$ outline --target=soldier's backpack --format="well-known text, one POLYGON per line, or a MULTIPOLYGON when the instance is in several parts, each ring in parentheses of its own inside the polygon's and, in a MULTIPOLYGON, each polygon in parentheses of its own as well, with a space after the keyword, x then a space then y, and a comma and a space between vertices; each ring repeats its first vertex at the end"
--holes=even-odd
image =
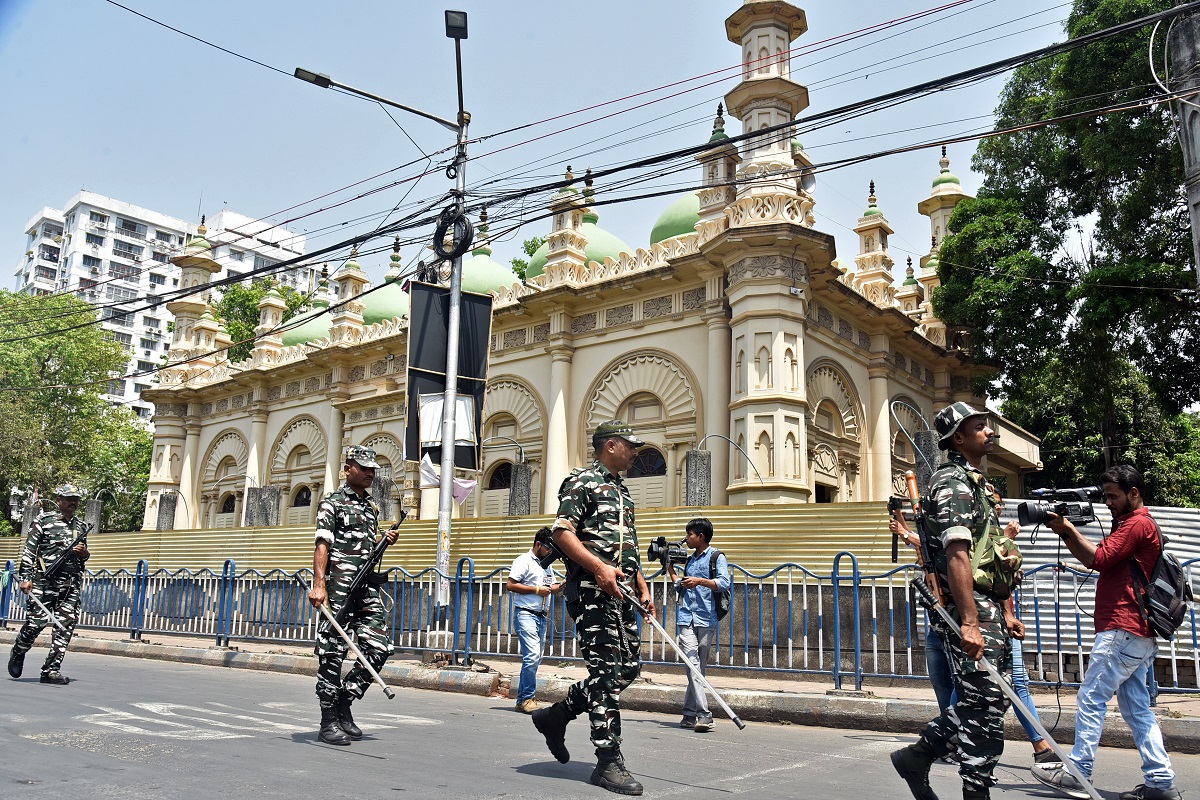
POLYGON ((1141 564, 1134 557, 1129 560, 1135 595, 1138 599, 1141 615, 1157 637, 1170 641, 1186 616, 1189 604, 1194 598, 1190 583, 1179 560, 1165 549, 1167 542, 1158 526, 1154 523, 1160 546, 1160 553, 1148 581, 1141 564))
MULTIPOLYGON (((713 593, 716 616, 718 620, 722 620, 728 615, 731 605, 731 590, 714 590, 713 593)), ((718 558, 722 555, 721 551, 710 547, 711 553, 709 562, 710 566, 710 579, 715 581, 718 576, 718 558)))

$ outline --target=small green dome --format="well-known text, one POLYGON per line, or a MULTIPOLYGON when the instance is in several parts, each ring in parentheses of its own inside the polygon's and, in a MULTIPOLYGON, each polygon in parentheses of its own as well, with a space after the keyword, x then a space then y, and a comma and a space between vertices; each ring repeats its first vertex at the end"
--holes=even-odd
POLYGON ((649 239, 652 245, 671 238, 695 232, 695 227, 700 218, 699 211, 700 205, 698 195, 694 192, 688 192, 674 200, 661 214, 654 225, 649 239))
MULTIPOLYGON (((585 257, 588 261, 603 262, 605 258, 610 256, 616 258, 619 254, 633 252, 630 247, 617 237, 601 228, 593 221, 586 221, 581 224, 580 232, 586 238, 585 257)), ((527 279, 543 274, 548 259, 549 243, 545 243, 531 256, 526 273, 527 279)), ((596 215, 588 214, 587 219, 596 219, 596 215)))
POLYGON ((878 216, 883 214, 882 210, 875 206, 871 206, 863 213, 862 217, 869 217, 878 216))
POLYGON ((961 185, 961 180, 947 169, 934 179, 932 186, 935 188, 942 185, 948 184, 961 185))
POLYGON ((482 294, 486 294, 502 287, 510 286, 518 280, 511 268, 503 265, 491 258, 491 249, 484 247, 475 249, 472 255, 463 261, 462 290, 482 294))
MULTIPOLYGON (((391 280, 379 287, 372 289, 362 296, 364 325, 370 325, 409 315, 410 299, 408 293, 402 290, 401 281, 391 280)), ((285 347, 318 340, 329 337, 333 312, 329 312, 329 304, 322 301, 314 302, 312 309, 289 320, 285 325, 291 326, 283 333, 282 343, 285 347)))
POLYGON ((313 309, 296 316, 284 323, 287 328, 282 335, 282 345, 288 347, 328 337, 331 324, 331 317, 326 304, 316 304, 313 309))

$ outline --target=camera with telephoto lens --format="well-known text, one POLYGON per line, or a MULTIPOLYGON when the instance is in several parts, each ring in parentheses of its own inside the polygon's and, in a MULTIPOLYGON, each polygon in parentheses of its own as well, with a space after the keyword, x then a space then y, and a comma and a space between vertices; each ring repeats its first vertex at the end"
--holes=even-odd
POLYGON ((1096 519, 1091 499, 1100 499, 1100 488, 1096 486, 1063 489, 1036 489, 1029 494, 1037 499, 1020 503, 1018 507, 1018 519, 1021 526, 1046 524, 1050 513, 1057 514, 1073 524, 1085 524, 1096 519))
POLYGON ((665 569, 668 564, 685 564, 688 559, 688 549, 683 541, 668 543, 665 536, 660 536, 650 541, 647 551, 647 561, 660 561, 665 569))

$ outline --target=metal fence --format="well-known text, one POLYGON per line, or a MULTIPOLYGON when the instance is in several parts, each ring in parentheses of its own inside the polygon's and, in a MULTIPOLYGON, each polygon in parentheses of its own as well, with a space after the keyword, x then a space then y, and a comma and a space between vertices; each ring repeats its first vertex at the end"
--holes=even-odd
MULTIPOLYGON (((838 553, 828 574, 819 574, 798 564, 784 564, 759 576, 734 565, 731 611, 718 625, 713 663, 721 668, 829 676, 838 689, 845 683, 860 689, 865 678, 925 679, 924 612, 917 606, 912 581, 924 579, 913 565, 903 565, 879 575, 863 575, 853 553, 838 553)), ((292 574, 280 570, 239 572, 231 560, 220 570, 153 570, 142 560, 134 570, 85 572, 78 627, 128 632, 133 640, 148 632, 210 638, 221 647, 237 641, 312 642, 318 617, 292 574)), ((506 569, 476 575, 472 559, 461 558, 449 579, 449 604, 440 607, 435 600, 440 574, 432 568, 415 572, 393 567, 382 589, 390 601, 389 621, 396 650, 417 653, 441 652, 457 662, 479 656, 519 654, 512 594, 505 589, 506 569)), ((1027 626, 1026 663, 1034 683, 1078 684, 1094 635, 1090 618, 1096 576, 1048 564, 1031 568, 1018 595, 1019 613, 1027 626)), ((1159 691, 1188 692, 1199 690, 1200 652, 1194 608, 1172 642, 1161 642, 1156 672, 1159 691)), ((561 597, 553 597, 548 606, 545 658, 580 660, 573 624, 561 597)), ((9 560, 0 576, 0 626, 21 624, 26 616, 26 597, 16 586, 14 564, 9 560)), ((667 630, 675 632, 676 596, 662 571, 648 577, 656 606, 667 630)), ((643 626, 642 658, 654 664, 677 663, 676 653, 650 625, 643 626)), ((1200 594, 1193 568, 1200 558, 1184 562, 1194 590, 1200 594)))

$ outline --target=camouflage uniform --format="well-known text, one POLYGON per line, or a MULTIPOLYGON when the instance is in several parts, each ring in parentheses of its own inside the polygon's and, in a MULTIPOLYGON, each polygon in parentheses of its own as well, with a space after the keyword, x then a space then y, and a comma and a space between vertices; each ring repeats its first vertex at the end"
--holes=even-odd
MULTIPOLYGON (((598 751, 617 749, 621 741, 620 694, 640 673, 640 638, 635 607, 629 600, 608 595, 599 588, 592 574, 569 561, 566 592, 568 613, 575 619, 580 645, 588 671, 588 677, 569 688, 565 706, 573 717, 588 712, 591 729, 591 740, 598 751)), ((572 531, 586 547, 607 563, 616 564, 619 544, 622 540, 620 520, 624 522, 623 544, 620 565, 626 580, 635 586, 640 563, 634 524, 634 503, 620 477, 596 460, 588 467, 573 471, 560 487, 558 514, 552 528, 572 531)))
MULTIPOLYGON (((326 541, 330 548, 326 577, 326 589, 331 610, 336 615, 346 603, 348 588, 362 564, 368 559, 377 540, 378 510, 369 494, 362 497, 345 485, 321 501, 316 516, 316 539, 326 541)), ((348 650, 347 644, 323 617, 318 630, 315 650, 319 661, 316 694, 323 703, 337 703, 340 689, 352 699, 360 699, 372 683, 372 675, 356 660, 343 681, 341 677, 342 662, 348 650)), ((350 598, 351 608, 342 627, 356 637, 358 647, 376 670, 381 669, 392 650, 380 587, 366 581, 355 598, 350 598)))
MULTIPOLYGON (((72 555, 55 580, 49 582, 44 576, 44 571, 70 549, 75 540, 84 529, 84 522, 74 515, 68 523, 57 510, 40 514, 33 521, 23 549, 20 572, 23 578, 33 581, 30 593, 44 604, 64 626, 65 631, 54 625, 50 650, 42 669, 42 675, 48 675, 59 671, 77 621, 83 577, 83 563, 87 557, 72 555)), ((27 604, 27 620, 18 634, 12 651, 19 656, 30 650, 41 631, 51 623, 48 616, 31 600, 27 604)))
MULTIPOLYGON (((962 650, 960 638, 949 633, 945 638, 958 698, 957 702, 928 724, 921 735, 940 757, 957 748, 960 754, 960 772, 965 788, 983 793, 995 782, 992 773, 1003 748, 1003 718, 1010 701, 987 672, 962 650)), ((947 609, 958 623, 963 619, 948 585, 947 545, 955 541, 967 541, 972 545, 984 536, 989 520, 994 530, 999 530, 998 508, 999 498, 990 482, 957 451, 950 450, 948 459, 931 478, 929 496, 924 503, 929 547, 947 609)), ((1005 621, 1002 600, 975 590, 974 596, 984 647, 983 655, 1007 679, 1011 679, 1012 661, 1011 639, 1005 621)))

